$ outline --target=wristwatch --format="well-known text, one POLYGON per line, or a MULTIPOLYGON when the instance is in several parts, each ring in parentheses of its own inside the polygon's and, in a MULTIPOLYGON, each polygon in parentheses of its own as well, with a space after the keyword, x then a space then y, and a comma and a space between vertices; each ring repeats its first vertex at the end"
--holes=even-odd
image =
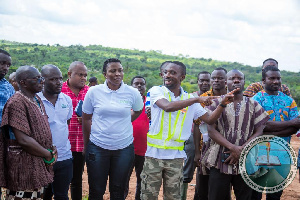
POLYGON ((224 108, 228 105, 225 105, 221 103, 218 105, 224 108))

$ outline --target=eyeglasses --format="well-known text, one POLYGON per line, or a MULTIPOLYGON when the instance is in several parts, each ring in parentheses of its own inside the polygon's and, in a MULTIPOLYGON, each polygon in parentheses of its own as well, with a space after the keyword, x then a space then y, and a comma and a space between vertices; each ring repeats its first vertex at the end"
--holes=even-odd
POLYGON ((35 77, 37 78, 25 79, 26 80, 35 80, 39 85, 40 83, 45 81, 45 78, 43 77, 35 77))

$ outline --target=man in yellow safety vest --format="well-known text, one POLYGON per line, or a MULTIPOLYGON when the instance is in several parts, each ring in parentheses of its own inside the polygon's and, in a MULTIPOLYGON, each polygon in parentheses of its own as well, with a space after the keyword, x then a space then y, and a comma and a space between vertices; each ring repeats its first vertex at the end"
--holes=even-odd
POLYGON ((164 86, 155 86, 150 89, 147 95, 149 102, 145 104, 151 107, 151 125, 147 137, 147 148, 144 166, 141 176, 142 180, 141 199, 157 199, 162 181, 164 179, 164 199, 180 199, 180 189, 182 182, 182 171, 183 161, 186 156, 184 150, 184 141, 188 139, 190 135, 193 121, 199 118, 203 121, 209 124, 213 123, 218 119, 224 108, 229 103, 233 101, 234 94, 238 89, 226 94, 221 103, 215 111, 209 114, 203 108, 200 103, 208 105, 212 103, 212 99, 217 98, 212 96, 202 97, 194 97, 183 90, 180 83, 185 79, 186 71, 186 67, 183 63, 176 61, 168 61, 164 63, 164 67, 162 71, 162 75, 164 86))

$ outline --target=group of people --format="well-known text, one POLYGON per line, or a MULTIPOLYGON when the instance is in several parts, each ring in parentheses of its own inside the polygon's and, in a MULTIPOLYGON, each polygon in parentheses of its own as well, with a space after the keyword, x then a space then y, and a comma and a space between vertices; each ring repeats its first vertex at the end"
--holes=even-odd
MULTIPOLYGON (((288 87, 282 84, 277 61, 273 59, 268 59, 262 64, 262 81, 251 84, 244 92, 245 76, 241 71, 235 69, 228 72, 223 68, 216 68, 211 73, 203 71, 197 75, 199 91, 188 93, 180 86, 185 77, 187 68, 183 63, 176 61, 165 61, 160 67, 160 75, 163 80, 163 85, 151 87, 146 96, 146 78, 136 75, 129 86, 123 82, 123 68, 120 60, 112 58, 104 62, 102 72, 106 81, 99 85, 95 77, 89 78, 90 85, 86 85, 88 70, 83 62, 77 61, 70 64, 67 81, 63 82, 63 76, 58 67, 50 64, 42 67, 41 71, 31 66, 22 66, 9 76, 9 82, 4 78, 12 62, 10 54, 0 49, 0 118, 1 126, 0 149, 0 186, 5 188, 5 199, 68 199, 68 191, 70 186, 72 199, 82 199, 82 178, 85 162, 87 167, 89 190, 89 199, 103 199, 109 176, 109 190, 111 199, 123 199, 127 198, 130 178, 134 168, 137 180, 135 199, 157 199, 163 182, 164 199, 186 199, 187 188, 197 166, 196 187, 194 199, 208 199, 212 200, 231 199, 231 186, 237 199, 261 199, 262 195, 249 187, 243 180, 238 170, 238 161, 243 147, 252 139, 263 134, 267 134, 282 137, 289 143, 292 134, 296 133, 300 126, 296 104, 290 95, 288 87)), ((267 199, 280 199, 282 191, 267 195, 267 199)))

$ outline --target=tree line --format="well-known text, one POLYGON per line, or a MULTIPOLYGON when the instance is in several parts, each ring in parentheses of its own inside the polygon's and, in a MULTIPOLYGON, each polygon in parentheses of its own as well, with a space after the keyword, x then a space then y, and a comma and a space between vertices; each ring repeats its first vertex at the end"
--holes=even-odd
MULTIPOLYGON (((124 82, 129 84, 132 77, 139 75, 144 76, 147 81, 147 87, 148 89, 155 85, 159 85, 163 82, 159 76, 159 67, 161 63, 167 60, 176 60, 184 63, 187 67, 187 75, 182 84, 183 88, 189 92, 197 91, 197 74, 201 71, 206 71, 211 72, 218 67, 223 67, 228 70, 235 69, 239 69, 245 74, 246 80, 245 87, 252 83, 261 80, 261 66, 254 67, 236 62, 217 61, 210 58, 194 58, 180 54, 178 55, 166 55, 157 50, 143 51, 135 49, 126 49, 106 47, 99 45, 92 45, 84 46, 80 45, 62 46, 58 44, 52 45, 48 45, 15 42, 4 40, 0 40, 0 48, 9 52, 12 56, 13 64, 10 69, 9 74, 16 70, 19 66, 26 65, 32 65, 39 69, 44 65, 49 64, 53 64, 61 69, 65 81, 67 78, 67 73, 70 63, 76 60, 84 62, 88 68, 88 77, 96 76, 101 84, 104 80, 102 73, 102 66, 104 61, 109 58, 116 58, 120 59, 124 68, 124 82)), ((293 97, 299 106, 300 104, 300 73, 281 71, 282 79, 282 83, 286 84, 290 89, 293 97)))

